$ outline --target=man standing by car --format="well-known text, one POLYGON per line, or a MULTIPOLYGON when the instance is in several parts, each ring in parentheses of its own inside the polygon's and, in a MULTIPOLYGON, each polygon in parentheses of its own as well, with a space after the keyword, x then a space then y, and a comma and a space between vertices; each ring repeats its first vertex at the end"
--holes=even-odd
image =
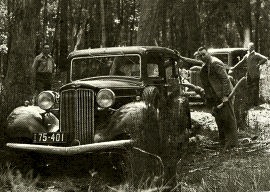
POLYGON ((55 66, 54 61, 52 57, 49 53, 50 53, 50 49, 49 45, 45 44, 43 47, 43 51, 39 55, 38 54, 34 60, 32 67, 32 71, 35 85, 35 92, 38 93, 41 91, 45 90, 49 90, 51 89, 52 81, 52 74, 55 66))
POLYGON ((234 106, 233 99, 228 100, 228 97, 231 92, 233 87, 230 81, 223 62, 217 58, 210 55, 210 54, 205 47, 200 47, 198 50, 198 56, 204 63, 200 72, 201 81, 205 92, 206 101, 207 105, 213 109, 213 114, 215 118, 218 128, 219 133, 219 137, 221 144, 225 144, 225 148, 230 148, 238 145, 237 132, 237 125, 234 110, 234 106), (217 107, 220 103, 224 103, 223 108, 217 109, 217 107))
POLYGON ((256 52, 255 53, 254 43, 250 42, 248 46, 248 52, 235 66, 231 68, 231 72, 232 72, 246 65, 247 69, 246 75, 247 79, 247 89, 248 103, 248 107, 258 106, 259 102, 259 90, 260 70, 260 65, 261 65, 267 62, 267 57, 264 56, 256 52))

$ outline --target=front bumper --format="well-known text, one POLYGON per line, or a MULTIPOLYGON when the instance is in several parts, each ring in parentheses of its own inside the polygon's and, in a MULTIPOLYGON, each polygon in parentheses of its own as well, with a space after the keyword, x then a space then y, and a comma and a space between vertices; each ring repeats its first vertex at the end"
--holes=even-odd
POLYGON ((135 141, 131 140, 118 140, 116 141, 112 141, 96 143, 83 145, 67 147, 52 146, 42 145, 31 144, 11 143, 7 143, 6 146, 10 148, 22 150, 27 151, 42 153, 58 155, 67 155, 65 156, 72 155, 86 153, 99 151, 104 150, 108 150, 118 148, 123 148, 132 147, 135 141))

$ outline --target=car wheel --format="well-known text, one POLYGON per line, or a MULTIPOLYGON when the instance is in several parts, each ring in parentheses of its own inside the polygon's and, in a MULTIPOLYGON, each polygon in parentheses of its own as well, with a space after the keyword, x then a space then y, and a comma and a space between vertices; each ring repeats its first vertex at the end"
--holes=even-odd
POLYGON ((152 106, 154 107, 157 120, 160 121, 161 119, 161 97, 157 88, 153 86, 150 86, 145 88, 142 95, 142 99, 146 102, 147 105, 152 106))

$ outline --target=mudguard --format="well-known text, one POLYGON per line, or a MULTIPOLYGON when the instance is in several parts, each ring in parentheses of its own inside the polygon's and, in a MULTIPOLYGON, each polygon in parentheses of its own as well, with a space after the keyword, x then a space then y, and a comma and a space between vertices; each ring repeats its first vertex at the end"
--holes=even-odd
POLYGON ((59 121, 56 116, 49 112, 46 113, 46 112, 39 107, 37 106, 21 106, 16 108, 15 108, 8 117, 7 120, 8 124, 7 128, 5 132, 9 138, 28 138, 32 139, 32 134, 35 132, 54 132, 59 130, 59 121))
POLYGON ((141 102, 134 102, 124 105, 120 108, 112 115, 111 120, 106 129, 95 135, 95 142, 102 142, 107 141, 114 140, 120 135, 124 135, 131 139, 135 141, 141 141, 145 142, 147 136, 146 129, 152 129, 150 132, 154 133, 155 130, 158 131, 158 128, 156 118, 155 111, 153 107, 145 104, 142 100, 141 102))

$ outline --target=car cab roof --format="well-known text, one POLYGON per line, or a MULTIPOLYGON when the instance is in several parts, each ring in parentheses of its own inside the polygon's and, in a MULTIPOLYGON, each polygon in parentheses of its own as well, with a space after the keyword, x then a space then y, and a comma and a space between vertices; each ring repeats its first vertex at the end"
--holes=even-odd
POLYGON ((249 49, 245 48, 211 48, 207 50, 209 51, 207 52, 212 53, 227 53, 239 51, 246 51, 249 49))
POLYGON ((99 48, 89 49, 77 50, 70 53, 68 57, 69 59, 74 57, 87 56, 98 56, 106 54, 111 55, 115 55, 134 54, 139 54, 143 53, 147 51, 155 51, 163 53, 171 54, 175 54, 176 53, 172 50, 164 47, 152 46, 129 46, 125 47, 115 47, 99 48))

